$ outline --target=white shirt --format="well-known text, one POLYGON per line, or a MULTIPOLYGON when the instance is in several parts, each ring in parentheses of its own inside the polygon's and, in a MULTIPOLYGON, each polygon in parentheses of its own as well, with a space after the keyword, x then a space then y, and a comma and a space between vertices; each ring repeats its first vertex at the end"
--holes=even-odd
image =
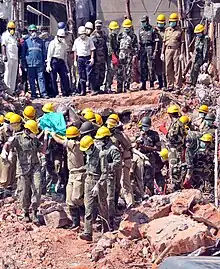
POLYGON ((66 43, 64 42, 59 42, 57 39, 57 37, 55 37, 54 40, 51 41, 48 48, 47 58, 47 62, 50 62, 53 56, 54 57, 59 59, 63 59, 66 63, 67 61, 67 48, 68 48, 66 43))
POLYGON ((7 30, 2 34, 1 43, 1 44, 6 46, 6 54, 8 59, 18 60, 18 48, 17 39, 15 35, 11 35, 7 30))
POLYGON ((79 37, 74 41, 74 44, 72 49, 77 55, 78 56, 89 56, 91 55, 91 51, 95 50, 95 47, 93 42, 91 38, 90 37, 86 37, 86 38, 87 39, 83 40, 79 37))

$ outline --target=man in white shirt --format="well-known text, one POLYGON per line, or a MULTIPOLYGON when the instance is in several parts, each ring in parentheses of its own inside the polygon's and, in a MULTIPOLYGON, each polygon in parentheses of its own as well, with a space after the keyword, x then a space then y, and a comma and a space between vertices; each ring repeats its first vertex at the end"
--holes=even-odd
POLYGON ((66 34, 64 29, 58 29, 56 37, 50 43, 48 48, 47 59, 47 64, 46 71, 50 73, 51 73, 51 77, 53 90, 55 96, 58 95, 57 76, 57 74, 59 74, 61 82, 61 87, 63 96, 68 96, 70 87, 69 84, 68 70, 67 59, 67 46, 65 42, 65 38, 66 34))
POLYGON ((18 46, 17 39, 15 35, 15 23, 11 21, 7 23, 7 30, 2 34, 2 38, 1 42, 2 48, 3 59, 5 63, 5 68, 4 81, 5 83, 11 90, 15 91, 16 83, 18 68, 18 46))
POLYGON ((81 91, 81 95, 86 95, 86 86, 88 86, 91 81, 91 78, 92 66, 94 63, 94 55, 95 47, 93 42, 91 38, 86 35, 86 29, 83 25, 78 28, 78 33, 79 37, 75 40, 73 47, 74 57, 74 65, 78 67, 79 80, 81 91))

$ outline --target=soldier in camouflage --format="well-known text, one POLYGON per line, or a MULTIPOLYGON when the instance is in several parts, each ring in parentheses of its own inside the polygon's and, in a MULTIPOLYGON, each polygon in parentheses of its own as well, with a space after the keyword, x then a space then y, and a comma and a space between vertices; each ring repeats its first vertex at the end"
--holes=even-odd
POLYGON ((124 29, 122 33, 120 33, 118 37, 119 47, 119 62, 117 74, 117 92, 120 93, 125 92, 130 89, 131 77, 132 61, 133 57, 137 55, 138 53, 138 42, 137 37, 134 33, 132 29, 132 24, 131 20, 127 19, 125 19, 122 25, 124 29))
POLYGON ((97 94, 100 92, 100 88, 103 84, 105 78, 105 74, 107 61, 107 56, 108 52, 107 45, 107 35, 103 29, 102 28, 102 21, 100 20, 96 20, 95 23, 95 29, 91 35, 91 37, 94 43, 96 49, 95 52, 95 59, 93 69, 93 79, 92 85, 93 95, 97 94))
POLYGON ((215 120, 215 118, 216 118, 214 113, 210 112, 211 113, 207 113, 207 115, 206 115, 204 120, 200 126, 200 131, 202 134, 209 133, 213 135, 214 135, 216 127, 214 124, 215 120))
POLYGON ((148 78, 150 82, 150 87, 152 88, 154 87, 155 75, 155 64, 154 60, 156 56, 156 52, 155 49, 157 46, 156 44, 159 40, 156 33, 154 29, 149 23, 149 16, 145 15, 141 17, 141 27, 139 31, 140 54, 140 59, 141 79, 142 83, 141 90, 145 90, 146 88, 146 82, 148 78))

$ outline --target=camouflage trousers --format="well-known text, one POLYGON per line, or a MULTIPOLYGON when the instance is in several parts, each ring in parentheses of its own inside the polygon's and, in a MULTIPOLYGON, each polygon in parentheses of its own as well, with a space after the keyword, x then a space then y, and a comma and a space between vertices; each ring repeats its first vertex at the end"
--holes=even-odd
POLYGON ((124 59, 119 58, 119 63, 117 73, 117 91, 118 93, 122 93, 123 91, 123 85, 124 87, 124 92, 125 92, 130 89, 131 79, 132 62, 133 56, 132 54, 126 54, 124 59))
POLYGON ((41 191, 41 171, 40 166, 37 165, 31 169, 27 174, 22 174, 18 175, 17 192, 18 197, 21 207, 22 208, 24 212, 28 212, 30 207, 31 206, 33 210, 37 210, 38 207, 40 203, 41 191))
POLYGON ((200 67, 201 67, 203 63, 202 54, 201 57, 196 58, 194 62, 193 61, 190 75, 190 81, 193 86, 195 86, 197 82, 198 77, 200 72, 200 67))
POLYGON ((99 91, 101 86, 103 85, 105 77, 106 65, 106 63, 104 62, 95 62, 93 68, 92 83, 92 87, 93 91, 99 91))
POLYGON ((149 162, 145 162, 145 166, 144 179, 144 184, 147 192, 151 191, 150 192, 149 194, 153 195, 154 193, 154 188, 155 172, 155 159, 154 154, 148 154, 149 162))
POLYGON ((99 215, 101 216, 102 226, 102 228, 104 232, 108 231, 108 224, 107 226, 108 220, 108 215, 107 194, 107 185, 104 181, 103 185, 99 185, 99 191, 98 196, 94 197, 92 194, 92 190, 97 183, 97 182, 99 178, 96 177, 91 175, 87 175, 85 182, 85 191, 84 198, 85 212, 85 216, 84 233, 92 235, 93 231, 92 226, 93 221, 96 210, 98 208, 99 215))
POLYGON ((153 58, 153 49, 151 46, 147 46, 142 52, 141 50, 140 57, 140 61, 141 79, 142 83, 146 83, 146 82, 149 78, 150 83, 150 87, 152 87, 154 86, 155 76, 155 64, 153 58))
POLYGON ((115 76, 117 72, 117 68, 118 68, 117 66, 112 64, 112 57, 110 54, 107 59, 107 71, 106 82, 106 86, 108 90, 111 90, 111 86, 113 83, 114 76, 115 76))
POLYGON ((108 175, 107 184, 107 197, 108 209, 109 219, 113 218, 115 214, 115 197, 116 181, 116 176, 114 174, 110 174, 108 175))

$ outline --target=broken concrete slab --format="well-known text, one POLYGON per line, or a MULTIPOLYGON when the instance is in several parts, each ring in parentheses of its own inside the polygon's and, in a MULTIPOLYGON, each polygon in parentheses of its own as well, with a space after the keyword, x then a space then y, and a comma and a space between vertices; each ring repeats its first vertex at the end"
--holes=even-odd
POLYGON ((45 215, 44 216, 45 224, 50 228, 61 228, 67 226, 71 224, 71 220, 70 219, 69 220, 65 211, 54 211, 49 213, 45 215))

